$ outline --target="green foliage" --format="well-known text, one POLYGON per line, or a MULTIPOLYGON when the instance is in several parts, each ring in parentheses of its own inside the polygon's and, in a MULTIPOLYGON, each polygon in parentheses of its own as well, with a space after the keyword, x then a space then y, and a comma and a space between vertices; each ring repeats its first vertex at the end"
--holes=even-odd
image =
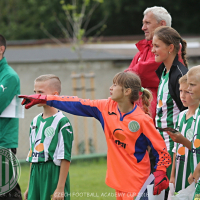
POLYGON ((90 0, 84 0, 85 7, 86 6, 88 6, 90 2, 90 0))
POLYGON ((78 34, 77 36, 78 40, 82 40, 83 35, 84 37, 85 30, 83 29, 79 29, 78 34))
MULTIPOLYGON (((58 26, 55 19, 59 19, 62 24, 69 24, 66 20, 66 11, 71 13, 76 10, 75 14, 73 16, 75 20, 77 20, 84 16, 80 14, 83 3, 86 7, 85 13, 88 13, 95 3, 99 3, 88 24, 87 29, 94 27, 97 24, 106 16, 108 16, 106 23, 107 28, 100 32, 105 36, 116 35, 132 35, 143 34, 141 28, 142 24, 143 12, 147 7, 151 7, 156 5, 165 7, 169 11, 172 16, 172 27, 182 34, 199 34, 200 30, 200 26, 197 25, 200 20, 199 9, 200 5, 200 1, 193 0, 187 1, 179 0, 175 1, 171 0, 160 0, 159 3, 155 0, 138 0, 140 1, 132 0, 110 0, 106 1, 100 0, 77 0, 77 6, 73 5, 71 0, 41 0, 0 0, 0 17, 1 25, 0 29, 2 34, 6 37, 7 40, 16 40, 35 39, 48 38, 40 28, 42 22, 47 31, 56 38, 62 38, 66 36, 58 26)), ((91 36, 96 33, 93 31, 87 36, 91 36)), ((86 22, 84 18, 82 22, 86 22)), ((87 34, 86 30, 84 34, 87 34)))
POLYGON ((103 3, 105 1, 103 0, 95 0, 96 2, 103 3))
POLYGON ((69 11, 77 9, 76 8, 76 6, 70 4, 64 5, 63 3, 62 8, 64 10, 68 10, 69 11))

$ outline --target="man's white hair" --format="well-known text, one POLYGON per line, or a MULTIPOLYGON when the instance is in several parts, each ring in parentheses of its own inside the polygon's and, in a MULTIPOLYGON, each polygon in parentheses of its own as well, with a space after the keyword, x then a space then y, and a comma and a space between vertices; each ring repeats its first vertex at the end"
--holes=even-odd
POLYGON ((172 27, 171 26, 172 20, 171 16, 165 8, 163 7, 154 6, 154 7, 147 8, 144 12, 143 14, 145 15, 150 12, 152 12, 154 15, 158 23, 163 20, 166 22, 166 26, 172 27))

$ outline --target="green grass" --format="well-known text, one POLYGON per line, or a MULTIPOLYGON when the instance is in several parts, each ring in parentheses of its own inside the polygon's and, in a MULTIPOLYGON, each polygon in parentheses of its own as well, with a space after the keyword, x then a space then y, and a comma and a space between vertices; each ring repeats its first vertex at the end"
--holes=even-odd
MULTIPOLYGON (((91 200, 97 199, 100 200, 115 200, 115 190, 109 187, 105 184, 106 168, 107 168, 105 159, 100 159, 97 161, 78 161, 74 164, 72 163, 70 167, 70 176, 71 196, 71 200, 86 200, 84 199, 91 200)), ((26 189, 28 183, 29 175, 29 165, 25 164, 21 166, 21 174, 20 178, 19 183, 21 187, 22 193, 24 193, 26 189)))

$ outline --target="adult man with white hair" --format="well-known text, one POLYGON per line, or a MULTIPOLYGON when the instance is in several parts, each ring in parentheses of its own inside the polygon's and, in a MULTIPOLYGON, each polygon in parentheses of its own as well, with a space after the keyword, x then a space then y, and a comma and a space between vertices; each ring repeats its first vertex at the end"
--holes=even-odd
MULTIPOLYGON (((124 70, 127 71, 132 71, 139 75, 141 79, 142 85, 142 87, 149 89, 152 93, 153 97, 150 108, 151 113, 151 117, 155 120, 156 113, 157 97, 157 93, 159 82, 160 82, 158 77, 155 72, 160 65, 162 63, 158 62, 155 62, 155 55, 151 52, 153 35, 154 35, 154 31, 157 27, 164 26, 170 26, 171 28, 171 23, 172 19, 170 15, 166 9, 162 7, 155 6, 146 9, 143 14, 144 14, 143 20, 142 23, 143 23, 142 30, 143 30, 145 35, 145 39, 139 41, 136 45, 139 51, 134 57, 128 69, 124 70)), ((152 173, 154 170, 155 162, 155 158, 152 153, 150 151, 151 171, 152 173)), ((166 199, 168 195, 168 191, 166 191, 165 195, 165 199, 166 199)), ((138 102, 140 106, 143 103, 139 102, 138 102)))
POLYGON ((157 98, 157 92, 159 81, 159 80, 155 72, 161 63, 159 63, 155 62, 155 55, 151 52, 152 42, 154 31, 157 27, 162 26, 171 26, 171 22, 172 20, 170 15, 166 9, 162 7, 153 6, 155 7, 148 8, 145 10, 143 14, 144 14, 142 30, 143 30, 145 35, 145 39, 139 41, 136 45, 139 51, 134 57, 128 69, 124 70, 127 71, 132 71, 139 75, 141 79, 143 87, 147 88, 151 91, 153 95, 153 99, 151 103, 151 107, 150 107, 152 118, 155 119, 156 112, 157 98))

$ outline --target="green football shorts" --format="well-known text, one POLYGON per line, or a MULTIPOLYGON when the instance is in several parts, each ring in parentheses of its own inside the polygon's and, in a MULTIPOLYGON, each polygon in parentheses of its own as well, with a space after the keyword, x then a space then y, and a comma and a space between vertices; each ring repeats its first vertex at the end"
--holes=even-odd
MULTIPOLYGON (((49 162, 39 163, 32 163, 31 169, 29 186, 28 195, 28 200, 51 200, 53 194, 57 187, 58 179, 59 181, 60 166, 56 166, 52 161, 47 161, 49 162)), ((65 185, 64 193, 65 197, 64 199, 66 200, 70 200, 70 187, 69 172, 67 178, 65 185)), ((57 194, 58 196, 62 194, 57 194)))
POLYGON ((198 182, 196 186, 195 192, 194 195, 193 200, 200 200, 200 182, 198 182))

